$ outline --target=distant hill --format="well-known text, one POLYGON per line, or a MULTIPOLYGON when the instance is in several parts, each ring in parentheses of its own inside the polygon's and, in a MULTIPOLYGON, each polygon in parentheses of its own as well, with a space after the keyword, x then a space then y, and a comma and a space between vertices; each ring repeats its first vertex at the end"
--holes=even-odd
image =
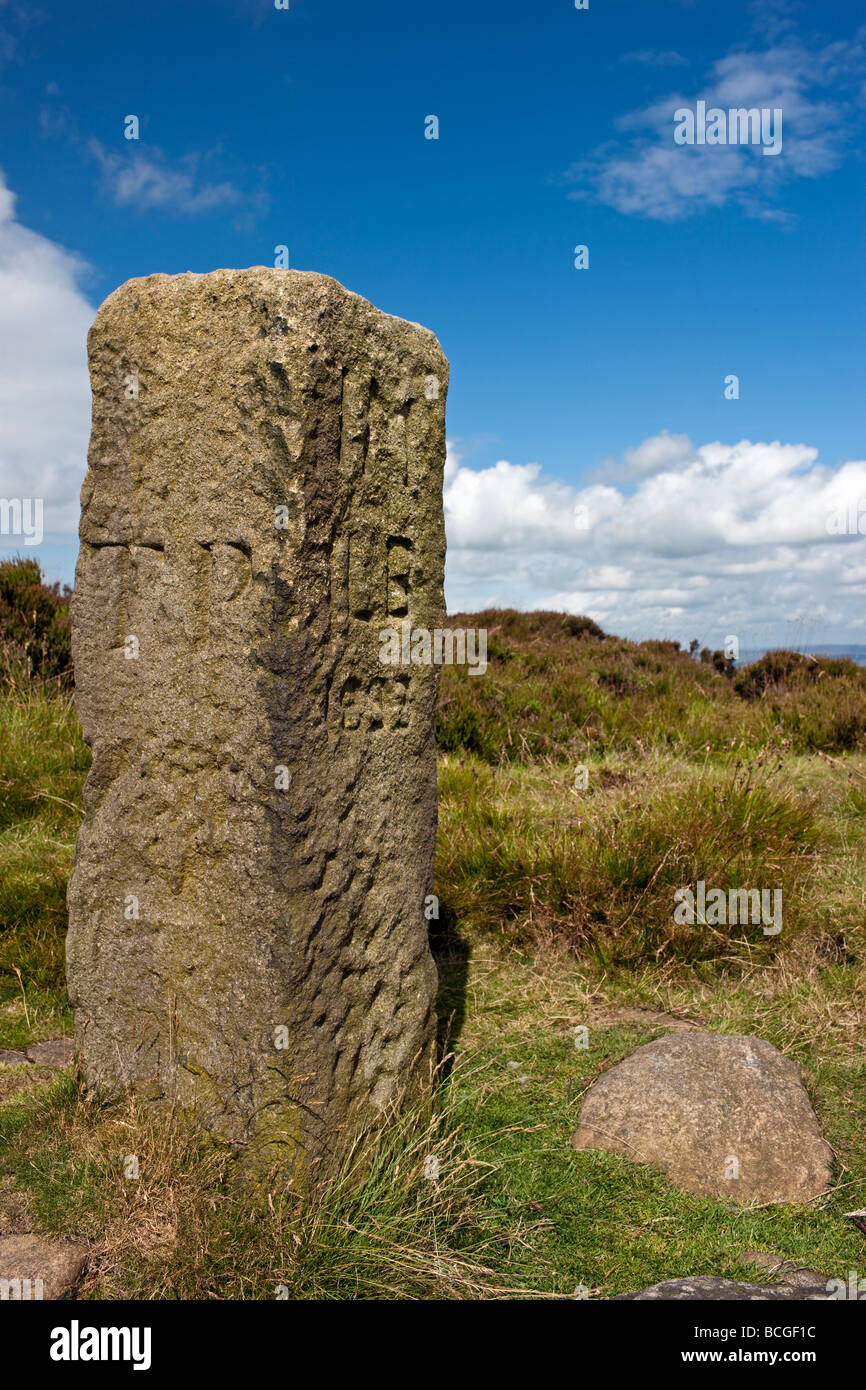
MULTIPOLYGON (((852 645, 822 644, 815 647, 806 649, 803 654, 814 657, 847 658, 859 665, 866 665, 866 645, 852 645)), ((762 648, 750 649, 744 648, 737 663, 738 668, 755 661, 772 649, 762 648)))

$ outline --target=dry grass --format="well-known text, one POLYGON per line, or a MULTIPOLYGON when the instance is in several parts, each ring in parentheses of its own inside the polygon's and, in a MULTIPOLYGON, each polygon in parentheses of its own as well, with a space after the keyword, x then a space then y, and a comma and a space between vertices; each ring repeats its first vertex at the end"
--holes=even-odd
POLYGON ((86 1098, 69 1076, 34 1096, 19 1095, 0 1112, 0 1137, 7 1141, 6 1165, 27 1194, 30 1213, 43 1229, 56 1229, 90 1243, 89 1269, 81 1296, 104 1299, 142 1298, 405 1298, 464 1299, 532 1295, 531 1287, 502 1280, 484 1260, 485 1222, 477 1192, 496 1171, 497 1163, 472 1153, 451 1110, 457 1092, 475 1085, 469 1066, 454 1072, 437 1109, 396 1106, 371 1130, 358 1136, 339 1170, 300 1197, 278 1172, 261 1189, 248 1186, 230 1153, 209 1143, 178 1114, 143 1109, 130 1098, 110 1104, 86 1098), (128 1177, 130 1159, 137 1160, 136 1177, 128 1177), (431 1158, 438 1162, 438 1178, 430 1175, 431 1158))

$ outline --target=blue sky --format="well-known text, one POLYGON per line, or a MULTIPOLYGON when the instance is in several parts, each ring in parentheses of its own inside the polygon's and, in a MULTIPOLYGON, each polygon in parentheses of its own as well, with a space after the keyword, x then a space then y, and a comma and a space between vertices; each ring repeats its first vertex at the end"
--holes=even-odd
POLYGON ((116 285, 135 275, 270 263, 283 242, 295 268, 327 272, 383 309, 432 327, 449 357, 448 596, 451 609, 494 602, 584 610, 626 635, 782 637, 798 623, 817 639, 865 641, 866 539, 858 534, 828 536, 826 517, 836 505, 866 506, 863 432, 866 19, 862 5, 618 0, 518 4, 503 0, 441 0, 436 6, 291 0, 286 12, 263 0, 187 0, 138 6, 0 3, 0 165, 7 190, 0 242, 6 446, 0 433, 0 494, 45 497, 45 539, 37 552, 50 577, 72 578, 76 500, 86 449, 87 385, 82 356, 87 317, 116 285), (673 109, 699 100, 783 109, 783 152, 773 159, 752 148, 678 148, 673 141, 673 109), (140 117, 140 140, 123 139, 126 115, 140 117), (589 246, 589 270, 574 269, 574 245, 589 246), (423 138, 427 115, 439 116, 439 140, 423 138), (727 374, 739 376, 739 399, 724 398, 727 374), (577 506, 587 509, 589 527, 574 529, 577 506))

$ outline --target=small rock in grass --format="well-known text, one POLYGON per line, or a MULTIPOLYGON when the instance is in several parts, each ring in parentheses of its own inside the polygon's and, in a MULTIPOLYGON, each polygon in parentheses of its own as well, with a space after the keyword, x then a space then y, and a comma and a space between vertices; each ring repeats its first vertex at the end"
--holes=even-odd
POLYGON ((832 1151, 823 1138, 797 1066, 768 1042, 755 1037, 693 1033, 667 1035, 643 1046, 599 1077, 586 1095, 572 1144, 576 1149, 603 1149, 658 1168, 677 1186, 694 1194, 737 1203, 806 1203, 825 1191, 830 1183, 832 1151))
POLYGON ((16 1301, 43 1299, 58 1300, 68 1296, 84 1270, 87 1253, 87 1246, 32 1234, 0 1237, 0 1298, 16 1301))
POLYGON ((708 1276, 700 1276, 665 1281, 636 1292, 616 1295, 612 1301, 675 1301, 829 1301, 830 1295, 824 1287, 805 1288, 801 1287, 778 1287, 745 1283, 728 1279, 708 1276))
POLYGON ((72 1038, 61 1038, 39 1042, 27 1049, 26 1057, 30 1062, 52 1067, 63 1068, 71 1065, 74 1057, 74 1044, 72 1038))
POLYGON ((6 1050, 0 1050, 0 1065, 4 1066, 13 1067, 27 1064, 28 1060, 27 1056, 22 1052, 6 1050))

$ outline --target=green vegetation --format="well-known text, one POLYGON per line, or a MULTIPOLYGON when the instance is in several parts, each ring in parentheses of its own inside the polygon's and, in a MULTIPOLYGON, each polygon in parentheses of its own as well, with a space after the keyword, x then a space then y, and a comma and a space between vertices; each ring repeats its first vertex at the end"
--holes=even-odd
POLYGON ((811 660, 793 653, 772 652, 732 679, 722 655, 705 651, 699 661, 670 641, 634 642, 603 635, 585 620, 554 613, 520 613, 503 610, 451 617, 453 626, 486 628, 488 635, 488 670, 482 678, 464 667, 444 668, 437 727, 438 743, 444 751, 471 752, 490 763, 531 761, 540 758, 584 762, 587 756, 621 752, 642 755, 649 748, 665 749, 690 757, 736 751, 749 755, 767 747, 832 752, 862 748, 866 727, 866 670, 847 660, 811 660))
MULTIPOLYGON (((24 1210, 29 1227, 86 1238, 92 1252, 83 1298, 274 1298, 282 1284, 290 1296, 310 1299, 572 1297, 578 1285, 600 1298, 686 1273, 765 1279, 739 1258, 749 1249, 767 1250, 837 1276, 864 1265, 864 1237, 843 1213, 866 1204, 866 738, 866 673, 846 662, 815 662, 777 652, 733 676, 709 652, 703 661, 666 643, 633 644, 605 636, 588 621, 555 615, 498 613, 471 618, 492 632, 486 677, 445 669, 440 710, 440 834, 436 888, 442 908, 432 938, 440 969, 442 1054, 433 1115, 406 1111, 360 1139, 341 1174, 300 1200, 276 1178, 259 1203, 235 1181, 230 1160, 170 1116, 82 1096, 72 1075, 0 1066, 0 1213, 24 1210), (836 1159, 834 1189, 804 1209, 741 1208, 680 1193, 653 1170, 568 1146, 583 1096, 594 1077, 642 1043, 681 1023, 766 1038, 798 1062, 836 1159), (673 891, 700 878, 715 886, 781 886, 785 929, 769 938, 757 927, 676 926, 672 916, 673 891), (575 1048, 576 1026, 589 1026, 589 1050, 575 1048), (128 1154, 139 1156, 139 1179, 123 1176, 128 1154), (587 767, 586 788, 576 785, 575 765, 587 767)), ((64 901, 88 760, 62 676, 36 678, 18 653, 0 690, 0 1049, 72 1030, 63 985, 64 901)))
POLYGON ((0 687, 0 964, 0 1048, 16 1048, 36 1040, 72 1031, 64 987, 64 946, 66 923, 66 886, 73 860, 75 839, 83 814, 82 787, 90 757, 77 725, 70 692, 59 689, 57 684, 24 686, 8 682, 0 687))
POLYGON ((65 683, 71 679, 71 662, 69 624, 70 590, 57 584, 49 586, 43 582, 40 567, 36 559, 0 560, 0 674, 7 679, 56 678, 65 683))
POLYGON ((691 961, 739 954, 753 962, 772 962, 777 938, 764 936, 760 925, 745 927, 677 926, 673 919, 673 892, 700 879, 722 889, 766 882, 766 866, 772 864, 772 883, 784 893, 786 939, 813 926, 820 867, 829 850, 830 827, 822 824, 817 793, 791 785, 792 760, 715 766, 654 754, 640 760, 599 760, 587 765, 587 790, 574 789, 574 767, 550 764, 493 768, 476 759, 443 755, 440 766, 442 802, 439 862, 443 896, 458 920, 483 933, 523 946, 533 941, 563 942, 609 966, 675 958, 691 961))

